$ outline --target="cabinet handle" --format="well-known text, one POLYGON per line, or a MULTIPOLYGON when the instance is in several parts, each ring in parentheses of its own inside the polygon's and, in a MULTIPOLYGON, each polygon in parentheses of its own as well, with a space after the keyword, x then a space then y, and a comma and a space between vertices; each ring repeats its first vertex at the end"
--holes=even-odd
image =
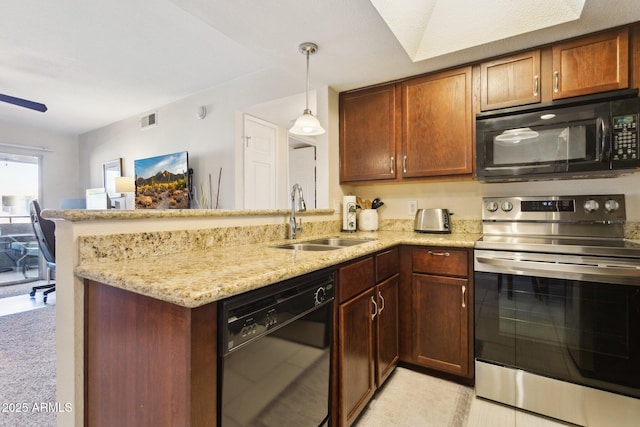
POLYGON ((391 156, 390 161, 390 174, 392 174, 392 176, 395 172, 394 173, 395 167, 394 169, 395 160, 394 156, 391 156))
POLYGON ((373 311, 371 319, 373 320, 376 316, 378 313, 378 307, 376 302, 375 301, 374 296, 371 296, 371 300, 373 304, 374 311, 373 311))
POLYGON ((533 96, 538 96, 539 88, 539 77, 540 76, 536 75, 534 77, 534 91, 533 96))
POLYGON ((403 157, 403 173, 406 174, 407 172, 406 163, 407 157, 405 154, 403 157))
POLYGON ((378 291, 378 295, 381 301, 381 306, 378 312, 378 314, 381 314, 383 311, 385 307, 385 301, 380 291, 378 291))
POLYGON ((559 73, 558 71, 554 71, 554 93, 558 93, 559 89, 559 73))
POLYGON ((430 250, 427 252, 431 255, 436 256, 440 256, 449 257, 450 255, 450 253, 448 252, 434 252, 430 250))
POLYGON ((463 285, 462 288, 462 308, 466 308, 466 286, 463 285))

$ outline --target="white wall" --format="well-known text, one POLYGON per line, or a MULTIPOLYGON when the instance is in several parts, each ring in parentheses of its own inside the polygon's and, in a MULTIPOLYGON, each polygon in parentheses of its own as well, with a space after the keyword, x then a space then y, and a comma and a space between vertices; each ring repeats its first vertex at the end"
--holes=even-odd
POLYGON ((21 147, 12 147, 0 146, 0 151, 17 154, 21 154, 41 157, 41 192, 40 203, 43 208, 59 209, 61 200, 67 198, 76 198, 84 196, 84 187, 80 181, 79 139, 76 135, 56 133, 26 126, 12 124, 0 123, 0 142, 7 144, 15 145, 21 147), (41 151, 28 148, 29 146, 47 148, 51 151, 41 151))
MULTIPOLYGON (((205 185, 205 190, 208 194, 208 174, 212 175, 215 199, 219 169, 223 168, 220 188, 219 209, 233 209, 237 206, 235 194, 235 145, 238 137, 235 130, 236 113, 248 111, 254 105, 295 95, 282 90, 288 76, 270 70, 205 91, 169 105, 148 110, 157 112, 158 126, 140 130, 139 117, 132 117, 80 136, 81 180, 88 187, 102 186, 102 163, 117 158, 124 158, 124 176, 134 176, 134 160, 184 150, 189 152, 190 167, 194 169, 194 191, 196 186, 205 185), (199 106, 206 106, 209 114, 201 121, 196 113, 199 106)), ((318 116, 321 121, 327 117, 327 87, 318 96, 318 104, 324 103, 318 116)), ((300 104, 297 115, 301 114, 305 104, 300 104)), ((327 168, 327 160, 325 155, 323 167, 327 168)))

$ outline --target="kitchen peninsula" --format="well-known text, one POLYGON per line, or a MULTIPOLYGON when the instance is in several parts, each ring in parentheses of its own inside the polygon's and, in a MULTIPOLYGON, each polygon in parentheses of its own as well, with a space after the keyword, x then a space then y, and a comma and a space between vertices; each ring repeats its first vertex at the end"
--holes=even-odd
MULTIPOLYGON (((85 323, 85 301, 91 301, 91 292, 85 297, 85 291, 90 288, 97 290, 95 303, 108 294, 117 300, 138 299, 146 306, 172 307, 175 322, 169 324, 193 334, 189 338, 195 340, 210 337, 214 354, 191 354, 186 350, 171 356, 177 365, 179 357, 201 357, 195 362, 206 364, 215 358, 215 304, 211 304, 221 299, 380 251, 400 244, 471 248, 478 237, 479 223, 460 221, 454 224, 454 233, 449 235, 420 234, 412 232, 412 221, 383 221, 379 232, 357 233, 358 237, 375 239, 370 242, 337 250, 318 252, 293 251, 271 247, 285 241, 288 211, 259 211, 255 212, 190 210, 186 211, 45 211, 44 215, 57 222, 57 287, 56 330, 69 332, 57 334, 57 385, 59 401, 73 403, 73 412, 58 415, 58 425, 85 425, 86 407, 85 373, 92 367, 85 365, 85 338, 89 332, 85 323), (192 314, 191 320, 200 315, 214 319, 208 328, 189 330, 190 325, 178 323, 176 319, 188 319, 192 314)), ((339 235, 341 222, 331 209, 302 214, 304 231, 299 240, 319 236, 339 235)), ((166 407, 167 414, 186 413, 191 416, 202 407, 215 407, 214 396, 194 396, 190 408, 166 407)), ((124 371, 129 374, 144 374, 149 381, 146 391, 165 384, 175 372, 146 372, 124 371), (160 378, 157 385, 152 380, 160 378)), ((143 346, 143 341, 135 340, 125 347, 110 350, 136 352, 136 345, 143 346)), ((123 393, 138 393, 130 376, 130 382, 119 385, 123 393)), ((113 322, 121 321, 121 326, 143 313, 129 312, 130 317, 111 318, 113 322)), ((144 417, 144 405, 135 406, 137 417, 144 417)), ((151 357, 156 349, 146 348, 142 353, 151 357)), ((152 327, 156 318, 150 317, 144 320, 152 327)), ((188 390, 191 384, 184 381, 180 384, 188 390)), ((196 371, 192 377, 196 383, 200 374, 196 371)), ((215 375, 215 366, 210 366, 211 374, 215 375)), ((185 378, 187 370, 177 372, 185 378)), ((203 374, 202 381, 212 378, 203 374)), ((110 308, 126 310, 125 306, 110 308)), ((114 397, 103 395, 100 400, 114 397)), ((148 371, 155 365, 150 362, 148 371)))

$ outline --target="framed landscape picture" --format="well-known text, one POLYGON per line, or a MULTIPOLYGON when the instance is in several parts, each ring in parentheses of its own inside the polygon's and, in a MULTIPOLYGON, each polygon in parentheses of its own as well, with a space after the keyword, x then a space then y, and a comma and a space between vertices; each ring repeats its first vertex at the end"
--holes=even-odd
POLYGON ((136 191, 135 192, 135 209, 186 209, 190 208, 188 153, 184 151, 134 161, 136 191))

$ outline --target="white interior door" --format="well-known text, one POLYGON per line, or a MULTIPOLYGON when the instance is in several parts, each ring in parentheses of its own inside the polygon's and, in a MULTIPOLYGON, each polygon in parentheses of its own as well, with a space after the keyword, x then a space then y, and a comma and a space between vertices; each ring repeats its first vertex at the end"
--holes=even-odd
POLYGON ((277 185, 276 172, 277 162, 277 126, 245 114, 244 122, 244 209, 277 209, 277 185))
POLYGON ((302 187, 307 209, 313 209, 317 208, 316 195, 316 146, 307 146, 289 150, 289 189, 296 183, 300 184, 302 187))

